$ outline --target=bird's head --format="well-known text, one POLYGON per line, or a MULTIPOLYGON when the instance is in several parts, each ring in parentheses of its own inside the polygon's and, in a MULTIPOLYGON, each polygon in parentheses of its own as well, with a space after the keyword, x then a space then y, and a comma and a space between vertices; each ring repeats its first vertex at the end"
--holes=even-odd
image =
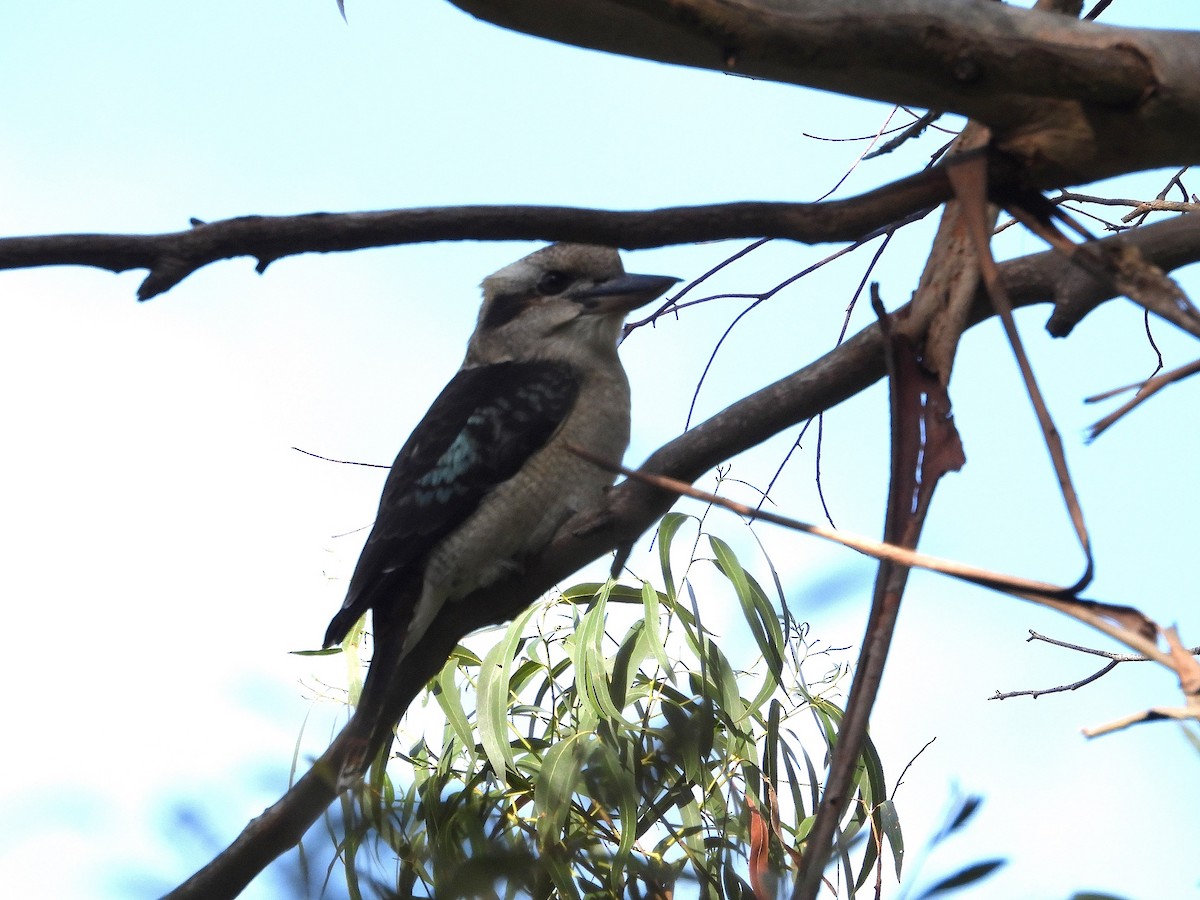
POLYGON ((679 280, 674 277, 626 274, 616 249, 593 245, 557 243, 535 252, 487 277, 482 284, 484 299, 475 331, 468 346, 467 364, 483 364, 509 360, 564 359, 613 355, 626 313, 659 297, 679 280))

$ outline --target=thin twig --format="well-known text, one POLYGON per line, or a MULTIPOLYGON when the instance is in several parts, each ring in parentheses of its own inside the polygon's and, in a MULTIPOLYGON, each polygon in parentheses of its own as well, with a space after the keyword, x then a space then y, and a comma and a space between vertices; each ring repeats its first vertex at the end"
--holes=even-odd
MULTIPOLYGON (((1007 692, 996 691, 989 699, 994 700, 1002 700, 1020 696, 1031 696, 1035 699, 1043 695, 1064 692, 1073 691, 1092 683, 1117 667, 1118 661, 1111 661, 1093 674, 1073 683, 1046 688, 1011 691, 1007 692)), ((1146 659, 1139 656, 1140 659, 1146 659)))
POLYGON ((364 467, 386 469, 391 467, 387 464, 379 464, 350 460, 338 459, 325 456, 293 446, 291 449, 304 455, 324 461, 344 465, 362 466, 364 467))
POLYGON ((1134 211, 1123 216, 1123 221, 1127 222, 1138 215, 1150 211, 1163 211, 1188 213, 1200 211, 1200 203, 1169 201, 1164 199, 1144 200, 1104 197, 1063 191, 1055 198, 1055 202, 1062 201, 1084 202, 1099 205, 1132 207, 1134 211))
POLYGON ((862 159, 870 160, 892 152, 908 141, 918 137, 941 116, 942 112, 935 110, 931 110, 924 113, 902 131, 884 143, 879 148, 868 153, 862 159))
MULTIPOLYGON (((1043 635, 1031 629, 1029 633, 1030 637, 1026 639, 1027 642, 1040 641, 1086 654, 1102 657, 1119 663, 1124 662, 1139 662, 1152 661, 1146 656, 1139 654, 1119 653, 1112 651, 1084 646, 1043 635)), ((1188 651, 1194 654, 1200 653, 1200 647, 1188 651)))
POLYGON ((1051 608, 1091 625, 1169 668, 1172 660, 1149 640, 1131 629, 1115 624, 1102 613, 1077 608, 1078 604, 1086 602, 1100 608, 1109 608, 1108 604, 1082 600, 1073 586, 1061 586, 988 570, 945 558, 937 557, 851 533, 808 523, 746 505, 702 490, 680 480, 637 469, 632 469, 595 455, 583 447, 568 445, 571 452, 597 465, 636 481, 676 494, 703 501, 751 519, 759 519, 836 543, 880 561, 887 561, 900 566, 931 571, 1051 608))
POLYGON ((937 740, 936 736, 929 739, 905 765, 896 781, 892 791, 889 795, 889 800, 894 800, 897 792, 902 783, 905 776, 916 760, 937 740))
MULTIPOLYGON (((1030 629, 1028 641, 1040 641, 1079 652, 1108 659, 1108 663, 1099 670, 1091 675, 1072 683, 1048 688, 1032 689, 1003 692, 998 690, 988 699, 1001 700, 1019 696, 1031 696, 1035 698, 1045 694, 1073 691, 1096 681, 1117 667, 1120 663, 1152 661, 1143 654, 1122 653, 1080 645, 1047 636, 1030 629)), ((1194 647, 1187 651, 1193 655, 1200 654, 1200 647, 1194 647)))
POLYGON ((1116 410, 1098 421, 1089 429, 1088 440, 1094 440, 1117 421, 1160 390, 1168 385, 1200 372, 1200 358, 1192 362, 1154 377, 1142 384, 1136 395, 1116 410))

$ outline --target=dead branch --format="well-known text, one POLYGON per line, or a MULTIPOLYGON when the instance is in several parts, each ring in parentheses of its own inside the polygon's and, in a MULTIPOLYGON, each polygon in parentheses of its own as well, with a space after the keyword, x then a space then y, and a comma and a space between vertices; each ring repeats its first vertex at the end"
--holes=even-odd
POLYGON ((1153 708, 1125 717, 1109 724, 1083 729, 1084 735, 1090 738, 1113 732, 1135 724, 1166 719, 1181 720, 1200 720, 1200 663, 1193 654, 1182 645, 1176 629, 1172 627, 1162 630, 1169 648, 1171 660, 1170 668, 1177 673, 1185 702, 1185 707, 1153 708))
POLYGON ((1090 203, 1099 205, 1132 207, 1132 211, 1124 216, 1122 220, 1127 222, 1145 212, 1156 211, 1187 213, 1200 211, 1200 203, 1192 202, 1169 201, 1164 199, 1144 200, 1125 198, 1110 198, 1071 192, 1063 191, 1054 198, 1055 202, 1065 201, 1090 203))
POLYGON ((1168 385, 1200 372, 1200 359, 1154 377, 1138 386, 1136 395, 1118 408, 1092 425, 1088 434, 1088 441, 1093 440, 1140 404, 1168 385))
MULTIPOLYGON (((1030 696, 1035 699, 1043 695, 1076 690, 1094 682, 1115 669, 1120 663, 1152 661, 1150 657, 1139 653, 1122 653, 1084 646, 1049 637, 1030 629, 1027 642, 1038 640, 1057 646, 1108 659, 1108 663, 1096 672, 1084 678, 1072 683, 1045 688, 1019 690, 1006 692, 997 691, 989 699, 1002 700, 1020 696, 1030 696)), ((1200 647, 1195 647, 1186 651, 1194 656, 1200 654, 1200 647)))
POLYGON ((811 243, 856 240, 920 210, 936 207, 950 195, 944 171, 931 169, 853 198, 819 203, 748 202, 627 212, 559 207, 515 206, 466 206, 335 214, 315 213, 291 216, 246 216, 210 223, 194 221, 191 230, 155 235, 78 234, 0 238, 0 269, 79 264, 118 272, 141 268, 149 272, 138 291, 138 300, 145 300, 171 289, 190 274, 213 262, 245 256, 256 258, 260 274, 275 260, 300 253, 347 251, 402 244, 457 240, 538 240, 594 243, 630 249, 735 238, 776 237, 811 243))

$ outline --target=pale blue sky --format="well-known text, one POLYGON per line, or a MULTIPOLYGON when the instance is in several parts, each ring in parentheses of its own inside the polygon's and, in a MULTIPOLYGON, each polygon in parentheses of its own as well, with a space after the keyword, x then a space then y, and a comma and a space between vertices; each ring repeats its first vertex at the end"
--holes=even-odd
MULTIPOLYGON (((174 822, 176 804, 197 805, 223 844, 278 794, 314 688, 343 678, 342 663, 287 655, 319 643, 374 510, 383 475, 301 458, 292 445, 336 457, 386 463, 456 366, 476 311, 478 281, 534 244, 431 245, 279 260, 260 278, 246 259, 209 267, 145 306, 132 301, 140 275, 65 268, 0 273, 0 410, 7 439, 0 445, 0 550, 9 641, 0 661, 9 727, 0 755, 0 883, 26 897, 154 897, 212 855, 174 822)), ((579 51, 496 30, 437 0, 353 0, 346 28, 331 1, 190 4, 62 2, 0 8, 0 233, 178 230, 194 217, 510 202, 630 208, 744 199, 815 199, 836 182, 861 145, 810 141, 803 132, 842 137, 875 132, 889 110, 810 91, 579 51)), ((987 797, 976 825, 926 865, 930 876, 984 856, 1009 855, 1011 866, 973 897, 1059 897, 1086 885, 1140 898, 1194 895, 1200 761, 1170 724, 1085 743, 1078 728, 1178 698, 1169 676, 1142 664, 1075 695, 988 703, 992 691, 1057 684, 1090 672, 1090 662, 1023 641, 1028 628, 1079 641, 1099 641, 1040 611, 918 574, 910 587, 874 730, 891 778, 934 735, 896 799, 912 850, 932 827, 953 784, 987 797)), ((1044 338, 1041 309, 1020 318, 1068 450, 1099 556, 1095 597, 1136 604, 1200 641, 1190 566, 1199 498, 1192 459, 1200 435, 1192 383, 1173 387, 1090 447, 1080 437, 1097 412, 1080 398, 1145 375, 1152 364, 1136 309, 1121 301, 1085 321, 1071 341, 1044 338)), ((923 546, 928 551, 1045 579, 1074 580, 1079 558, 999 328, 993 322, 967 336, 952 391, 969 465, 941 487, 923 546)), ((837 262, 750 316, 728 342, 699 398, 701 417, 830 347, 866 254, 837 262)), ((633 463, 681 429, 689 396, 716 338, 741 306, 725 300, 634 336, 622 349, 635 391, 633 463)), ((876 536, 886 487, 886 404, 878 387, 826 418, 825 492, 841 527, 876 536)), ((765 528, 762 533, 792 592, 794 612, 835 645, 860 638, 871 566, 847 553, 765 528)), ((779 242, 754 254, 714 284, 720 290, 762 290, 830 252, 779 242)), ((930 237, 928 224, 903 232, 875 275, 890 306, 908 297, 930 237)), ((734 251, 735 243, 628 253, 628 269, 692 278, 734 251)), ((811 440, 780 485, 779 505, 797 517, 818 520, 811 440)), ((1117 2, 1112 20, 1196 27, 1192 5, 1117 2)), ((924 144, 856 172, 842 196, 922 166, 924 144)), ((763 484, 790 439, 736 460, 735 476, 763 484)), ((303 750, 319 752, 337 713, 329 703, 313 713, 303 750)), ((1169 366, 1194 357, 1192 344, 1157 326, 1169 366)), ((1168 176, 1153 172, 1119 190, 1153 195, 1168 176)), ((1011 235, 1008 254, 1042 249, 1035 239, 1011 235)), ((274 896, 264 882, 245 896, 274 896)), ((1195 269, 1182 282, 1200 294, 1195 269)))

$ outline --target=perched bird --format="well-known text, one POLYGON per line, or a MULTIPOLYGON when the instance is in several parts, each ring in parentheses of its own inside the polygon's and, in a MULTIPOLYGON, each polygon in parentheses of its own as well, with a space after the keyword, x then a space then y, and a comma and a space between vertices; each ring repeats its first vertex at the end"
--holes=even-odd
POLYGON ((399 452, 386 480, 375 524, 359 557, 344 604, 329 625, 324 646, 338 644, 366 611, 371 609, 374 655, 354 719, 361 745, 342 768, 339 786, 352 784, 390 741, 399 713, 386 695, 393 674, 439 616, 454 616, 455 602, 520 567, 523 559, 542 549, 567 518, 600 498, 614 475, 568 449, 569 444, 619 463, 630 439, 629 384, 616 351, 625 314, 663 294, 678 278, 625 274, 617 251, 607 247, 563 243, 546 247, 498 271, 483 281, 483 304, 461 368, 447 384, 399 452))

